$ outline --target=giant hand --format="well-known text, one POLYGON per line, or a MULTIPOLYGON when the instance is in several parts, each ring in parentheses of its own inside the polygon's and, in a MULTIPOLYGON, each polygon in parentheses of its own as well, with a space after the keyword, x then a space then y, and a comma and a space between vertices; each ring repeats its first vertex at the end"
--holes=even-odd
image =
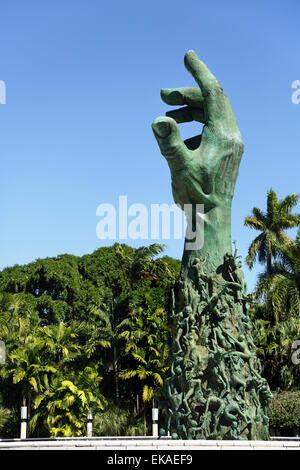
POLYGON ((169 105, 186 105, 185 107, 168 112, 167 116, 157 118, 153 123, 153 130, 161 151, 168 163, 171 173, 173 195, 176 203, 186 210, 187 203, 192 209, 192 217, 187 219, 189 229, 198 218, 203 224, 203 244, 192 247, 186 242, 179 279, 172 288, 172 302, 169 312, 170 335, 169 340, 169 371, 164 392, 166 403, 166 422, 164 436, 167 431, 176 439, 246 439, 269 439, 267 410, 269 405, 269 389, 260 375, 260 366, 253 354, 253 347, 245 294, 245 283, 239 266, 231 252, 231 204, 243 149, 243 143, 232 108, 219 83, 192 50, 185 55, 185 65, 198 83, 199 88, 162 89, 161 98, 169 105), (177 123, 197 120, 204 124, 202 135, 182 142, 177 123), (249 393, 245 389, 242 398, 236 384, 237 368, 233 359, 244 361, 238 372, 240 384, 252 384, 249 393), (222 414, 227 416, 227 420, 219 420, 222 414), (196 205, 203 204, 203 213, 196 205))
POLYGON ((152 125, 153 131, 161 151, 168 163, 171 173, 173 195, 175 202, 183 208, 183 204, 204 204, 204 253, 216 258, 214 264, 218 263, 226 252, 231 252, 230 228, 231 204, 240 161, 243 151, 243 142, 232 108, 219 83, 206 66, 197 56, 194 51, 188 51, 185 56, 185 65, 187 69, 193 76, 199 87, 189 88, 162 89, 161 94, 162 99, 169 105, 187 105, 182 108, 167 112, 166 116, 155 119, 152 125), (177 124, 194 120, 198 121, 204 124, 202 135, 183 141, 177 124))

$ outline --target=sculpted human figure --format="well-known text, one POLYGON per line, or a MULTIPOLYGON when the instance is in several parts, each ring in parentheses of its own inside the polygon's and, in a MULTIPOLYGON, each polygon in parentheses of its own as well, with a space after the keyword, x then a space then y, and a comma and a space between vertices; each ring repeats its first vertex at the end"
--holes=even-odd
POLYGON ((220 396, 230 392, 230 387, 228 378, 226 372, 224 362, 225 353, 220 350, 212 351, 209 357, 209 364, 210 372, 213 377, 216 384, 221 385, 222 390, 223 390, 220 396))
POLYGON ((238 389, 241 394, 242 397, 245 397, 245 392, 247 384, 245 380, 244 381, 241 375, 241 367, 240 362, 241 360, 239 356, 229 355, 230 362, 231 366, 231 382, 236 389, 238 389))
POLYGON ((182 353, 182 344, 186 338, 183 334, 184 334, 184 330, 186 330, 186 334, 188 334, 189 328, 189 312, 186 308, 178 314, 177 321, 177 329, 176 336, 174 339, 174 344, 175 348, 174 355, 178 355, 178 354, 182 353))
POLYGON ((255 363, 256 357, 255 351, 253 349, 254 344, 251 341, 250 344, 251 348, 252 346, 252 350, 250 350, 246 339, 243 335, 239 335, 237 339, 232 336, 227 330, 226 333, 235 343, 239 350, 232 352, 231 351, 231 355, 236 355, 248 362, 251 371, 257 378, 261 378, 258 372, 255 367, 255 363))
POLYGON ((224 413, 225 418, 233 423, 234 422, 238 420, 238 418, 242 419, 247 425, 249 421, 248 415, 247 417, 241 410, 238 404, 233 402, 230 402, 225 406, 224 413))
POLYGON ((265 416, 267 416, 267 411, 269 402, 272 397, 272 394, 268 386, 266 379, 262 379, 258 388, 259 397, 261 404, 262 404, 265 416))
POLYGON ((204 415, 204 420, 202 424, 202 428, 204 431, 208 431, 208 428, 210 424, 211 415, 213 414, 214 418, 213 435, 216 433, 219 423, 219 419, 222 414, 223 413, 225 408, 225 404, 224 400, 219 398, 219 397, 214 395, 210 395, 207 401, 206 407, 204 415), (210 414, 209 412, 210 409, 210 414))
POLYGON ((188 361, 185 367, 185 376, 187 380, 186 387, 183 388, 184 392, 183 403, 185 407, 186 412, 186 416, 189 416, 191 413, 191 409, 189 401, 189 400, 193 395, 196 399, 198 398, 198 394, 202 391, 201 386, 201 381, 200 377, 202 376, 201 372, 197 378, 194 377, 193 372, 193 363, 190 361, 188 361))

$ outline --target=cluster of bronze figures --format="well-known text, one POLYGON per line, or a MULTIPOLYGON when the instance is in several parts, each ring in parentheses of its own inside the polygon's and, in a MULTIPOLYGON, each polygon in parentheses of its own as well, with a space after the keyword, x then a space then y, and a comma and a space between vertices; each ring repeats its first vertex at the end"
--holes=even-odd
POLYGON ((270 397, 270 391, 266 380, 261 377, 260 363, 256 356, 255 347, 251 335, 251 329, 244 278, 236 257, 228 254, 224 256, 224 262, 216 272, 209 275, 203 273, 203 262, 197 257, 189 268, 189 279, 181 278, 175 283, 172 293, 172 302, 169 314, 171 332, 169 336, 170 368, 165 384, 164 393, 166 400, 163 404, 166 411, 166 423, 162 433, 169 432, 173 438, 186 439, 269 439, 267 414, 270 397))
POLYGON ((261 375, 261 366, 256 354, 252 336, 246 285, 236 250, 232 255, 231 230, 231 204, 240 161, 243 151, 243 143, 232 108, 219 83, 206 66, 192 50, 185 55, 185 66, 190 71, 200 87, 190 88, 162 89, 161 96, 168 105, 185 105, 156 119, 152 126, 158 144, 170 167, 174 200, 182 209, 186 203, 192 205, 194 211, 193 224, 197 217, 197 204, 203 204, 204 233, 202 247, 192 250, 184 248, 180 279, 173 284, 169 313, 170 334, 168 339, 169 357, 169 373, 164 385, 164 399, 161 403, 165 417, 165 424, 160 430, 160 435, 169 435, 176 439, 238 439, 269 440, 268 411, 272 395, 266 381, 261 375), (201 135, 182 142, 177 123, 196 120, 204 124, 201 135))

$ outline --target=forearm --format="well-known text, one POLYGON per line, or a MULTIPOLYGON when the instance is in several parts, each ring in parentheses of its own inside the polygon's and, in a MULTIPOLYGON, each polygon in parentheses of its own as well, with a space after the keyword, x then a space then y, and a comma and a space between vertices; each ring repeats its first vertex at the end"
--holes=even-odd
POLYGON ((203 266, 204 273, 210 273, 215 271, 223 262, 224 254, 232 252, 231 241, 231 198, 224 198, 222 206, 218 206, 203 214, 204 218, 204 221, 202 225, 196 232, 196 238, 192 243, 188 240, 186 240, 182 261, 182 271, 186 271, 196 257, 206 261, 203 266))

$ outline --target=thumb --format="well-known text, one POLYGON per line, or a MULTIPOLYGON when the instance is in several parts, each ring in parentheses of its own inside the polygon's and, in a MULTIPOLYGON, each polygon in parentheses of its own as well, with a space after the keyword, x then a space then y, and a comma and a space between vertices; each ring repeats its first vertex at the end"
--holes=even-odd
POLYGON ((185 163, 189 158, 189 151, 182 140, 179 129, 175 120, 169 117, 162 116, 155 119, 152 124, 152 130, 160 148, 162 154, 167 160, 171 169, 170 170, 183 168, 185 163))

